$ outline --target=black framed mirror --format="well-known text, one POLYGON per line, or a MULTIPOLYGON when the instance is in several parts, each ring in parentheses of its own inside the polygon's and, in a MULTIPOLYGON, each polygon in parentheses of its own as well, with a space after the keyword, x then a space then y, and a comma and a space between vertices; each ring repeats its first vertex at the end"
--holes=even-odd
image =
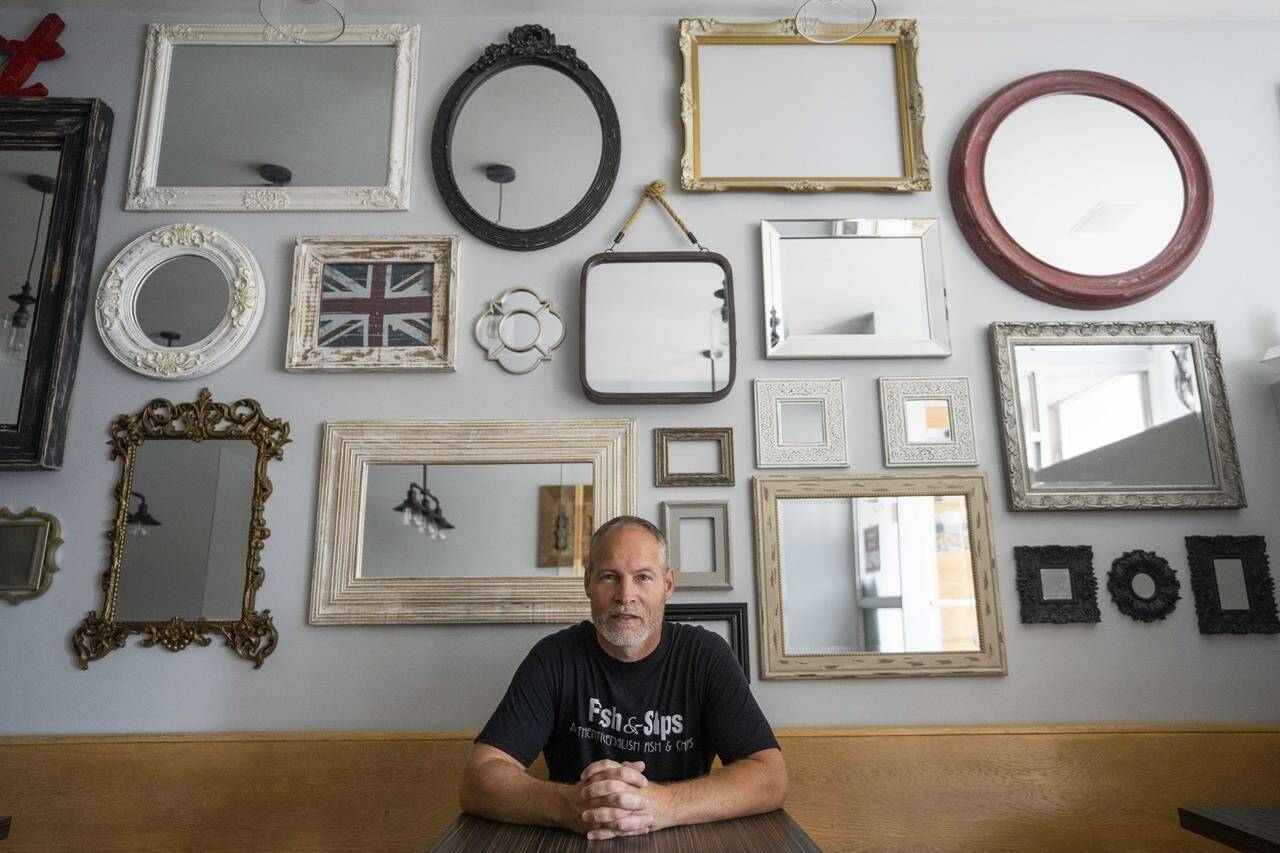
POLYGON ((1048 623, 1052 624, 1095 623, 1100 622, 1100 612, 1097 603, 1097 584, 1093 568, 1093 554, 1091 546, 1020 546, 1014 546, 1014 553, 1021 622, 1025 624, 1048 623))
POLYGON ((57 469, 61 464, 68 408, 77 362, 92 264, 113 113, 101 100, 60 98, 0 98, 0 241, 0 469, 57 469))
POLYGON ((1168 562, 1153 552, 1136 549, 1124 553, 1113 561, 1108 575, 1107 588, 1118 609, 1135 620, 1149 622, 1165 619, 1175 608, 1180 596, 1180 584, 1168 562))
POLYGON ((555 35, 540 25, 523 25, 511 31, 506 44, 493 44, 453 82, 439 109, 432 134, 431 159, 437 187, 449 211, 462 226, 483 241, 501 248, 525 251, 547 248, 577 233, 598 214, 613 186, 620 163, 620 128, 614 104, 603 84, 570 46, 557 44, 555 35))

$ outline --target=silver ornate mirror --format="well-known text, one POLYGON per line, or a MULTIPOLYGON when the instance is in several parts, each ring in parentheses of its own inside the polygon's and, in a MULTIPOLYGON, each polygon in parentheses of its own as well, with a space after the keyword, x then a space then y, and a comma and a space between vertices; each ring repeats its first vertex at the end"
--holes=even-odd
POLYGON ((487 303, 475 326, 475 336, 478 343, 486 352, 486 359, 497 362, 507 372, 519 375, 530 373, 542 363, 551 359, 551 354, 564 340, 566 329, 562 318, 553 308, 550 302, 529 289, 519 287, 509 289, 487 303))
POLYGON ((994 365, 1001 396, 1000 411, 1012 508, 1016 510, 1077 509, 1239 508, 1245 499, 1213 323, 1188 323, 995 323, 991 328, 994 365))

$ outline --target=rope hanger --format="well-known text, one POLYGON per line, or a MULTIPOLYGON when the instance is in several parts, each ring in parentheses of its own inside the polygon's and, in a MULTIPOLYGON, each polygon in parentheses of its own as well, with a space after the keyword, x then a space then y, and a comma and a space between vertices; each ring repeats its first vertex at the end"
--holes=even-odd
POLYGON ((709 251, 705 246, 701 244, 665 199, 664 195, 667 189, 666 183, 661 180, 654 180, 645 187, 640 201, 615 237, 612 244, 606 251, 612 251, 622 241, 630 227, 650 200, 656 200, 686 236, 691 244, 695 245, 702 251, 709 251))

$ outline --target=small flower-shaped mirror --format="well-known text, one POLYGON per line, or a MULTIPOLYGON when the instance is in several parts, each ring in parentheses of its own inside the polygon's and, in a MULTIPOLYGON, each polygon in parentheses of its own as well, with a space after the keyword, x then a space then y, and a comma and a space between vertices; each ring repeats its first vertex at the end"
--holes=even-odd
POLYGON ((551 303, 529 289, 517 287, 509 289, 487 304, 476 325, 475 332, 477 341, 486 351, 487 359, 495 361, 505 370, 514 374, 526 374, 532 371, 542 362, 550 360, 551 352, 564 341, 565 327, 562 318, 551 308, 551 303))

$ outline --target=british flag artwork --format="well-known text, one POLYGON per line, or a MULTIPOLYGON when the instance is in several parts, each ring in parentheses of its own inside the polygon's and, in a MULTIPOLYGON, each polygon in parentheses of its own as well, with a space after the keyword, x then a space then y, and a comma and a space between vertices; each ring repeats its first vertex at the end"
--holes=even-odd
POLYGON ((332 263, 323 265, 317 343, 321 347, 431 347, 434 263, 409 263, 377 262, 373 263, 332 263))

